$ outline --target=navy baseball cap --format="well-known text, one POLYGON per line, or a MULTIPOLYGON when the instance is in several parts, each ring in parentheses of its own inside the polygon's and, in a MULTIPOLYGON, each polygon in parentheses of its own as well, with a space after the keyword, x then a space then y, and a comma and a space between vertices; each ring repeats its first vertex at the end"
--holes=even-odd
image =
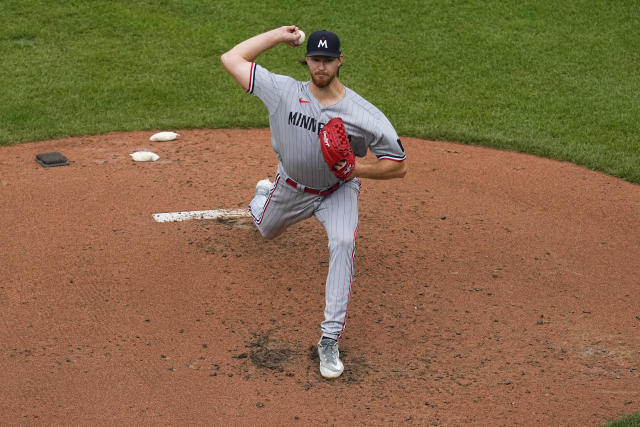
POLYGON ((337 34, 324 30, 314 32, 310 35, 307 41, 307 51, 306 56, 321 56, 332 57, 339 58, 341 53, 340 41, 337 34))

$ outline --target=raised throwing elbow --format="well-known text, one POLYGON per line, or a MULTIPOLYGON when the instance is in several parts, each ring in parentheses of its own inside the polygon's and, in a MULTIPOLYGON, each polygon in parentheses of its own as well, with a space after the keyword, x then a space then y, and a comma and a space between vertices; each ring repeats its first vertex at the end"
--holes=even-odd
POLYGON ((224 52, 220 57, 221 64, 222 64, 225 69, 228 69, 229 57, 229 52, 224 52))

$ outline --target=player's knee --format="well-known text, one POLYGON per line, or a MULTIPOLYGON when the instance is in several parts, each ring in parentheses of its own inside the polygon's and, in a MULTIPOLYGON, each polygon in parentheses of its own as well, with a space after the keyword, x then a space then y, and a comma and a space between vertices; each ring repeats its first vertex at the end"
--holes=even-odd
POLYGON ((275 233, 259 229, 260 232, 262 236, 265 240, 271 240, 276 237, 277 237, 277 233, 275 233))
POLYGON ((256 223, 254 222, 256 226, 262 237, 266 240, 270 240, 276 237, 280 234, 278 230, 275 230, 256 223))
POLYGON ((334 251, 338 250, 349 251, 353 249, 355 241, 355 238, 352 236, 338 236, 330 239, 329 244, 329 250, 334 251))

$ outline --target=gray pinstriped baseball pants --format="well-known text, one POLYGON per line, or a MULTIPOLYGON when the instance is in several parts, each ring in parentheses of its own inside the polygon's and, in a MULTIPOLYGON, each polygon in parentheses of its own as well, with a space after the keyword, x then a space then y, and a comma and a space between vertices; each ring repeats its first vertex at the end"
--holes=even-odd
POLYGON ((360 182, 357 178, 344 183, 336 191, 325 197, 301 191, 285 183, 286 175, 281 171, 276 177, 273 188, 268 195, 256 195, 250 203, 249 209, 256 226, 265 239, 272 239, 284 232, 288 226, 313 216, 322 224, 327 233, 330 258, 325 288, 325 301, 324 320, 321 324, 322 335, 338 340, 344 329, 353 276, 355 243, 358 221, 358 199, 360 192, 360 182))

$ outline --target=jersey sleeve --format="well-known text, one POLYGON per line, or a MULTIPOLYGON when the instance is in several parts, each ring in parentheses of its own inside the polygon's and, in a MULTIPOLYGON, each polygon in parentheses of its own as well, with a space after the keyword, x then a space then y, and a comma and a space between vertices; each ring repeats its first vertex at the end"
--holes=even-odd
POLYGON ((406 156, 401 141, 392 125, 389 121, 383 114, 379 114, 376 123, 375 139, 369 146, 372 153, 379 159, 386 159, 400 162, 405 160, 406 156))
POLYGON ((251 68, 250 83, 247 92, 259 98, 266 106, 270 114, 277 110, 279 105, 283 89, 291 78, 286 76, 275 74, 269 71, 265 68, 255 63, 251 63, 251 68))

